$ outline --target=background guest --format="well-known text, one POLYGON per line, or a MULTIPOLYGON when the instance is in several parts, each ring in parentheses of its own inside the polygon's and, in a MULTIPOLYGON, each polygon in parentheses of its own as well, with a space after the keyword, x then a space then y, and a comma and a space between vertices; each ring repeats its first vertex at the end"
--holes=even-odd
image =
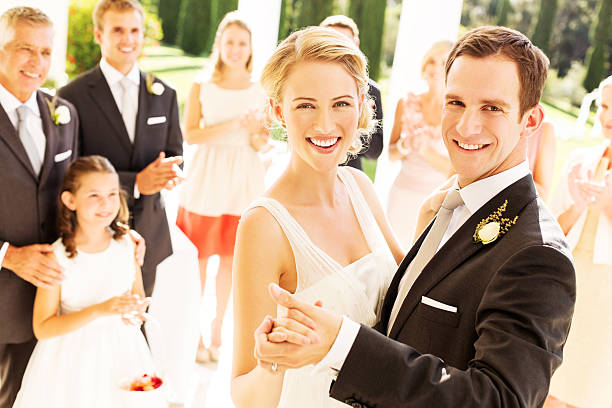
POLYGON ((60 90, 59 94, 74 104, 77 108, 80 120, 80 154, 85 155, 100 155, 109 159, 119 174, 121 185, 128 195, 128 203, 131 215, 130 225, 145 238, 147 249, 142 270, 145 293, 149 297, 153 291, 157 265, 172 253, 170 234, 163 201, 160 192, 163 188, 170 189, 180 182, 178 164, 182 163, 182 138, 179 122, 176 92, 161 81, 138 69, 137 59, 142 50, 144 29, 144 12, 141 5, 135 0, 101 0, 96 5, 93 15, 95 41, 100 45, 102 58, 96 67, 78 77, 60 90))
POLYGON ((387 213, 392 226, 404 248, 409 248, 412 244, 415 232, 419 205, 433 190, 447 179, 452 169, 441 135, 442 100, 444 83, 444 66, 446 57, 452 46, 450 41, 441 41, 433 44, 422 59, 421 70, 422 78, 427 82, 428 90, 422 94, 408 93, 406 97, 399 100, 395 112, 395 118, 389 144, 389 156, 391 160, 402 160, 402 167, 389 192, 387 213))
POLYGON ((552 378, 548 407, 612 408, 612 390, 609 373, 612 369, 612 314, 608 312, 611 306, 612 280, 612 192, 612 77, 608 77, 600 86, 598 119, 601 123, 604 139, 600 145, 578 149, 571 153, 564 170, 563 176, 552 203, 561 226, 573 251, 576 273, 577 294, 573 321, 563 355, 563 363, 552 378))
POLYGON ((46 79, 50 67, 53 38, 52 20, 40 10, 28 7, 14 7, 0 16, 0 175, 0 183, 0 306, 0 408, 11 408, 18 391, 26 365, 36 342, 32 330, 32 312, 36 287, 48 288, 59 283, 64 277, 62 268, 57 261, 49 244, 57 238, 56 219, 56 201, 61 181, 65 171, 77 152, 77 138, 78 120, 74 106, 60 98, 56 99, 38 90, 46 79))
POLYGON ((235 12, 230 12, 223 18, 216 32, 213 58, 214 68, 210 81, 193 83, 188 98, 185 111, 186 142, 199 146, 190 163, 186 184, 181 192, 177 224, 198 248, 202 294, 205 286, 208 260, 211 255, 220 255, 220 260, 216 280, 216 315, 212 322, 210 345, 207 350, 201 337, 197 358, 200 362, 218 359, 223 321, 231 290, 231 273, 236 232, 241 213, 251 201, 264 192, 264 167, 257 152, 267 146, 268 137, 264 112, 267 97, 261 87, 251 80, 252 62, 251 32, 246 22, 235 12))
MULTIPOLYGON (((351 156, 346 163, 346 165, 362 170, 362 158, 376 160, 380 155, 383 149, 383 111, 381 94, 379 85, 369 77, 368 79, 368 94, 373 104, 374 113, 374 117, 377 121, 374 130, 370 135, 369 140, 365 138, 362 139, 363 146, 361 151, 356 154, 351 156)), ((349 17, 342 15, 336 15, 328 17, 321 22, 320 26, 334 29, 351 39, 358 48, 360 43, 359 36, 359 30, 355 22, 349 17)))

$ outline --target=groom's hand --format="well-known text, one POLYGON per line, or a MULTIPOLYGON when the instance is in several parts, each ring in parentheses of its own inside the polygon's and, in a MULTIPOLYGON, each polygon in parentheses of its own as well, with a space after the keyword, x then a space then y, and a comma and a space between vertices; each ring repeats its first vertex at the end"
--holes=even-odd
POLYGON ((268 368, 274 361, 280 366, 291 368, 298 368, 310 364, 315 364, 322 360, 329 351, 335 340, 340 329, 342 319, 320 307, 300 300, 275 284, 269 284, 270 295, 276 303, 287 308, 287 315, 274 320, 274 324, 270 324, 270 320, 264 321, 255 332, 255 358, 264 363, 259 365, 268 368))

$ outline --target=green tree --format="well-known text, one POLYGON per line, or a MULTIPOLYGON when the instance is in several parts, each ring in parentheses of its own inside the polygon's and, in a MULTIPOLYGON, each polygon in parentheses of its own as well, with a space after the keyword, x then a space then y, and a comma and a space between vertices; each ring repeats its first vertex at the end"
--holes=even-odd
POLYGON ((558 77, 562 78, 566 76, 575 61, 582 65, 585 61, 587 50, 589 46, 589 30, 595 17, 593 11, 596 9, 598 0, 560 0, 547 55, 550 59, 552 68, 558 70, 558 77))
POLYGON ((158 11, 162 23, 163 37, 164 44, 176 44, 177 36, 177 31, 180 7, 181 7, 181 0, 159 0, 158 11))
POLYGON ((508 26, 509 15, 512 11, 512 6, 511 8, 510 0, 500 0, 497 4, 496 11, 496 15, 497 19, 496 24, 502 26, 508 26))
POLYGON ((211 14, 211 0, 183 0, 181 4, 179 15, 179 27, 177 35, 177 44, 186 52, 195 55, 201 54, 206 48, 209 43, 211 14))
POLYGON ((299 0, 301 1, 294 0, 293 3, 294 11, 296 12, 295 25, 294 30, 309 26, 317 26, 327 17, 333 13, 334 7, 334 2, 331 0, 299 0))
POLYGON ((360 48, 368 58, 369 64, 369 74, 372 79, 377 80, 379 76, 382 50, 382 43, 385 13, 387 2, 376 0, 350 0, 348 15, 353 18, 359 28, 360 34, 360 48))
POLYGON ((601 0, 596 18, 593 23, 591 34, 592 41, 587 54, 587 72, 583 84, 584 88, 588 91, 595 89, 601 80, 606 76, 608 59, 608 49, 612 32, 612 0, 601 0))
POLYGON ((293 12, 293 0, 282 0, 279 20, 279 24, 278 41, 280 42, 289 35, 292 26, 293 12))
POLYGON ((226 14, 231 11, 237 10, 238 6, 238 0, 214 0, 211 4, 211 19, 209 27, 210 27, 209 41, 206 48, 206 51, 210 51, 213 45, 218 25, 226 14))
POLYGON ((550 50, 550 40, 555 22, 558 5, 558 0, 540 0, 540 6, 534 31, 531 39, 533 43, 541 49, 544 53, 548 55, 550 50))

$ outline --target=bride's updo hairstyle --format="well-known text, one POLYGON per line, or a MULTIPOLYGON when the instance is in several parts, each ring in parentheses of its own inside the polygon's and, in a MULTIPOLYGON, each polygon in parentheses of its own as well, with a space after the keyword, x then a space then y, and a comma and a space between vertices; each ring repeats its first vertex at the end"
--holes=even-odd
MULTIPOLYGON (((350 76, 354 78, 358 91, 359 96, 364 95, 364 100, 361 107, 356 136, 348 150, 350 154, 356 155, 362 149, 362 138, 357 136, 369 136, 375 124, 371 100, 368 94, 368 78, 366 57, 350 39, 330 28, 320 27, 309 27, 293 33, 280 43, 264 68, 260 81, 268 96, 278 103, 282 103, 282 96, 287 79, 295 66, 302 62, 333 62, 341 65, 350 76)), ((314 77, 311 81, 317 81, 314 77)))

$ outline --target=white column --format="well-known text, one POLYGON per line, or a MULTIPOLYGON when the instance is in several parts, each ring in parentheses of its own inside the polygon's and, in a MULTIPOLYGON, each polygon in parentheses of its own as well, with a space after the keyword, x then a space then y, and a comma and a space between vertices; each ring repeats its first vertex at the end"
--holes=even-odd
POLYGON ((254 80, 258 80, 261 72, 267 61, 275 49, 277 44, 281 4, 281 0, 240 0, 238 10, 244 15, 252 29, 253 54, 254 58, 253 65, 253 76, 254 80))
POLYGON ((387 149, 397 101, 409 91, 418 92, 423 92, 426 85, 421 78, 420 68, 422 56, 435 41, 446 40, 456 41, 457 37, 461 14, 462 0, 403 0, 393 65, 389 86, 388 96, 384 103, 384 112, 385 148, 378 161, 376 176, 376 185, 379 196, 385 208, 389 189, 394 180, 399 169, 399 163, 389 163, 387 149))
POLYGON ((54 40, 51 66, 48 77, 54 80, 58 86, 65 84, 69 78, 65 74, 68 27, 68 18, 69 0, 55 0, 51 1, 45 0, 3 0, 0 3, 0 14, 11 8, 18 6, 27 6, 37 8, 41 10, 50 17, 53 22, 54 28, 54 40))

